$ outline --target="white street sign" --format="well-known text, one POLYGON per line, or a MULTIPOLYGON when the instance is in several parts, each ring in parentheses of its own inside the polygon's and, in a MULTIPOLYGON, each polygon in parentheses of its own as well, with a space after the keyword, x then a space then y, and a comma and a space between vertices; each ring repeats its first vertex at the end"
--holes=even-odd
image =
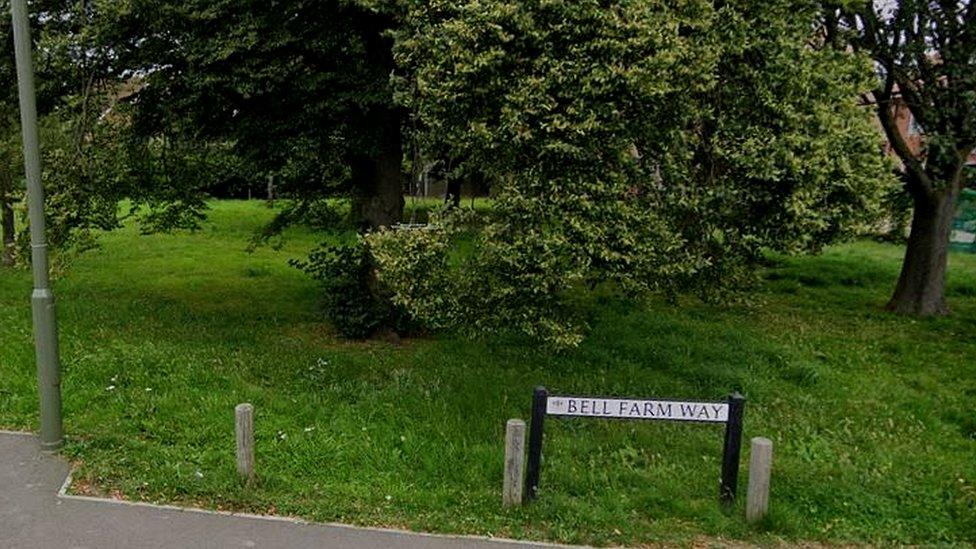
POLYGON ((548 396, 546 412, 549 415, 658 420, 709 422, 727 422, 729 405, 721 402, 702 402, 624 399, 566 396, 548 396))

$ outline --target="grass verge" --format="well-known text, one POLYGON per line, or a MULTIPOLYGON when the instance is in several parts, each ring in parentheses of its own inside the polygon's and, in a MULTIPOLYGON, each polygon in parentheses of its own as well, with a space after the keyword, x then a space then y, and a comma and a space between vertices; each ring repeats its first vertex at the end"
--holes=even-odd
MULTIPOLYGON (((194 234, 141 236, 132 227, 104 236, 102 248, 79 258, 56 285, 61 323, 66 454, 79 464, 74 490, 129 498, 305 517, 314 520, 598 544, 688 543, 700 536, 761 542, 802 540, 896 544, 976 541, 976 328, 976 256, 952 254, 949 297, 955 313, 949 318, 922 320, 892 316, 880 310, 900 267, 900 247, 864 242, 832 248, 820 257, 781 259, 769 270, 753 305, 718 307, 687 301, 677 308, 657 301, 642 307, 609 298, 591 309, 593 330, 580 349, 557 356, 517 338, 472 342, 446 337, 412 340, 399 347, 378 343, 340 341, 318 319, 316 286, 285 262, 304 256, 316 237, 300 230, 291 231, 281 247, 244 251, 254 230, 274 214, 258 202, 218 202, 202 230, 194 234), (768 436, 775 444, 770 518, 760 526, 746 526, 741 516, 741 497, 735 513, 722 514, 716 502, 722 431, 719 426, 554 419, 548 425, 542 494, 537 504, 514 510, 500 509, 504 420, 528 416, 532 387, 540 383, 557 392, 717 400, 734 389, 748 396, 744 436, 768 436), (259 483, 246 490, 234 476, 233 407, 244 400, 255 404, 259 483)), ((34 429, 37 421, 27 272, 0 272, 0 427, 34 429)))

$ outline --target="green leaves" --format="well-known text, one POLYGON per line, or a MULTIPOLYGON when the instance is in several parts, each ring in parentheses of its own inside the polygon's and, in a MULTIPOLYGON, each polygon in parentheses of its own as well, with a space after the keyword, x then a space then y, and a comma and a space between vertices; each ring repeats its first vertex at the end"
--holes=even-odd
POLYGON ((301 269, 321 283, 323 291, 323 308, 327 317, 342 335, 349 338, 363 338, 371 335, 380 328, 406 328, 410 321, 400 309, 389 305, 390 298, 379 288, 374 273, 373 259, 364 240, 357 240, 325 243, 312 251, 307 261, 291 261, 292 265, 301 269))
POLYGON ((575 345, 585 332, 568 297, 574 290, 608 283, 635 296, 655 291, 721 300, 747 287, 765 251, 807 252, 854 233, 873 218, 888 169, 879 153, 880 140, 857 99, 869 87, 870 63, 856 53, 821 46, 815 30, 823 15, 815 1, 601 0, 281 0, 100 0, 53 23, 48 35, 52 74, 67 74, 76 62, 102 86, 80 94, 72 108, 88 113, 79 135, 95 135, 108 153, 91 153, 72 189, 111 189, 110 198, 129 197, 151 206, 150 223, 163 226, 193 225, 207 179, 227 170, 258 180, 274 172, 280 189, 307 203, 368 186, 368 174, 353 182, 352 164, 377 158, 390 130, 375 122, 404 116, 419 157, 445 160, 454 176, 475 175, 492 184, 493 211, 474 225, 443 215, 428 232, 378 232, 366 241, 395 302, 432 327, 486 332, 515 330, 561 345, 575 345), (91 122, 109 106, 119 115, 114 126, 91 122), (125 83, 134 86, 119 102, 125 83), (454 254, 461 243, 470 253, 454 254))
POLYGON ((827 243, 852 234, 873 218, 888 169, 880 153, 880 139, 858 101, 871 67, 858 55, 810 46, 819 13, 816 2, 731 2, 720 6, 704 1, 474 1, 409 3, 405 24, 397 33, 396 59, 403 73, 398 97, 413 115, 419 141, 430 150, 444 150, 461 164, 459 170, 484 173, 493 180, 494 210, 483 231, 474 237, 476 251, 456 269, 434 259, 449 250, 450 232, 437 228, 420 237, 395 232, 372 237, 383 275, 406 308, 420 311, 436 300, 437 288, 426 290, 408 280, 423 273, 451 288, 447 293, 464 296, 450 325, 464 329, 523 332, 559 346, 575 345, 583 334, 567 299, 572 289, 610 282, 635 295, 651 291, 692 292, 708 299, 722 298, 747 287, 765 250, 816 251, 827 243))

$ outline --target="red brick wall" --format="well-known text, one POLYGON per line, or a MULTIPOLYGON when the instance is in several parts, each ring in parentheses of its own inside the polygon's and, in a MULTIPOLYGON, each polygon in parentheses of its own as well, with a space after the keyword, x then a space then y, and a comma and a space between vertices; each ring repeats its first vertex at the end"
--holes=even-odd
MULTIPOLYGON (((921 155, 923 148, 923 136, 910 131, 912 116, 908 108, 900 98, 896 98, 894 106, 896 124, 900 133, 905 139, 912 151, 917 155, 921 155)), ((976 165, 976 149, 969 155, 969 163, 976 165)), ((886 151, 893 154, 890 144, 886 144, 886 151)))

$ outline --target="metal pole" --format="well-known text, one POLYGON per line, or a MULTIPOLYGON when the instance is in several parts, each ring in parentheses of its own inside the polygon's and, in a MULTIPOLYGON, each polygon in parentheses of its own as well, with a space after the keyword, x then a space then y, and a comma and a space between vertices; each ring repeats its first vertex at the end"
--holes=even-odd
POLYGON ((32 60, 30 31, 26 0, 11 0, 11 5, 25 166, 29 204, 32 268, 34 287, 32 298, 33 321, 39 393, 41 448, 47 451, 57 450, 62 444, 62 428, 60 382, 60 368, 55 300, 49 286, 48 260, 43 205, 44 199, 41 175, 34 78, 32 60))

